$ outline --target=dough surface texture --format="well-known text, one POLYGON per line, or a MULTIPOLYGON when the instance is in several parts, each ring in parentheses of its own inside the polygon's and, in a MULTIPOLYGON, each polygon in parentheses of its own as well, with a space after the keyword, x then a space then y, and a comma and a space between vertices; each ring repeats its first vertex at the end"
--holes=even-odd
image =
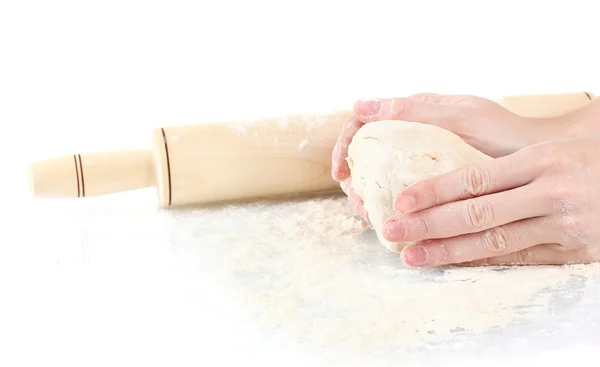
POLYGON ((392 243, 384 239, 382 232, 384 223, 395 214, 394 203, 399 193, 412 184, 459 168, 491 158, 469 145, 457 135, 445 129, 432 125, 414 122, 390 121, 385 120, 366 124, 357 132, 349 146, 348 163, 351 171, 352 183, 356 194, 362 199, 372 225, 380 242, 388 249, 398 253, 412 242, 392 243))

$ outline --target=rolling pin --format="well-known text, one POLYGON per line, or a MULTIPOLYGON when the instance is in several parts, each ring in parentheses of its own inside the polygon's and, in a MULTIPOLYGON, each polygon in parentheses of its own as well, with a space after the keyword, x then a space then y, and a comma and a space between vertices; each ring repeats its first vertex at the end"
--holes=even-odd
MULTIPOLYGON (((353 115, 353 110, 344 110, 321 115, 303 114, 266 118, 246 124, 222 122, 157 128, 152 131, 151 150, 98 152, 81 153, 39 161, 32 164, 29 170, 30 189, 35 198, 82 198, 109 194, 156 186, 160 206, 164 208, 208 204, 236 200, 246 200, 255 198, 320 193, 340 190, 339 185, 331 176, 332 151, 342 127, 353 115)), ((582 107, 595 97, 590 93, 507 96, 496 101, 518 115, 532 117, 548 117, 560 115, 582 107)))

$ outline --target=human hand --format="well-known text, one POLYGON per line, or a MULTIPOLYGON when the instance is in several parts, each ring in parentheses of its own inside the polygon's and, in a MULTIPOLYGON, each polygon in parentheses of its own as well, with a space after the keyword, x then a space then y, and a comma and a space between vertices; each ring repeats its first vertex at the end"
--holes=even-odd
POLYGON ((340 182, 340 186, 348 198, 350 205, 354 210, 365 222, 369 223, 368 214, 364 207, 363 201, 355 192, 352 185, 352 181, 350 175, 350 170, 346 159, 348 158, 348 148, 355 134, 364 124, 355 115, 342 127, 342 131, 334 147, 332 157, 332 176, 336 181, 340 182))
POLYGON ((370 224, 369 215, 364 206, 363 200, 357 195, 353 188, 352 181, 350 176, 340 183, 340 185, 343 191, 348 197, 348 201, 352 209, 360 216, 362 220, 368 224, 370 224))
POLYGON ((354 135, 365 123, 384 120, 398 120, 418 122, 440 126, 455 133, 468 143, 489 156, 496 157, 512 153, 525 146, 536 143, 541 138, 557 135, 552 133, 557 130, 558 123, 548 119, 547 123, 529 118, 520 117, 497 103, 487 99, 473 96, 443 95, 426 93, 410 96, 406 98, 379 99, 355 102, 355 116, 344 126, 333 151, 332 162, 332 175, 335 180, 341 183, 341 187, 348 196, 351 205, 366 221, 369 217, 363 207, 362 201, 354 192, 350 178, 350 170, 347 163, 348 147, 354 135))
POLYGON ((600 152, 600 138, 581 138, 555 141, 533 145, 506 156, 472 165, 416 183, 400 193, 395 204, 398 214, 385 224, 383 234, 386 239, 393 242, 419 241, 403 249, 402 258, 408 266, 426 267, 450 264, 558 264, 594 262, 600 260, 600 152))

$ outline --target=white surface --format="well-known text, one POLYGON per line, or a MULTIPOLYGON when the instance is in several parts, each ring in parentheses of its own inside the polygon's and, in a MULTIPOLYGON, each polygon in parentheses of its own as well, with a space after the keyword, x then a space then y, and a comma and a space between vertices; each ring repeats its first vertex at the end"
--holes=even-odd
MULTIPOLYGON (((253 338, 219 300, 220 288, 211 288, 195 262, 176 248, 183 245, 172 240, 178 219, 156 209, 152 190, 80 202, 36 202, 27 197, 26 165, 33 160, 76 151, 147 147, 151 127, 255 115, 344 106, 361 96, 396 95, 425 91, 497 95, 588 90, 600 94, 597 15, 589 6, 593 1, 550 4, 539 2, 487 2, 313 1, 239 1, 191 2, 105 1, 101 2, 8 0, 0 3, 0 118, 3 140, 0 146, 4 213, 0 243, 0 366, 106 366, 156 365, 169 366, 248 364, 259 360, 263 365, 301 365, 310 355, 293 355, 253 338)), ((508 356, 527 365, 533 360, 576 364, 595 355, 583 353, 575 337, 563 351, 508 356)), ((574 329, 582 339, 597 340, 596 329, 574 329)), ((598 320, 597 308, 585 308, 587 316, 598 320)))

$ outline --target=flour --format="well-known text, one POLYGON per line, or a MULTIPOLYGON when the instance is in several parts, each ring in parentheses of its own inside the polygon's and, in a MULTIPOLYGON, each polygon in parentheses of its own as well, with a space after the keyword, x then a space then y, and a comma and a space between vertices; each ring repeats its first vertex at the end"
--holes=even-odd
POLYGON ((277 125, 281 128, 285 129, 286 128, 290 125, 290 120, 289 118, 284 116, 284 117, 279 118, 277 121, 277 125))
MULTIPOLYGON (((555 303, 576 304, 586 293, 586 286, 600 275, 600 267, 596 265, 551 267, 494 267, 410 269, 404 267, 398 255, 379 245, 375 233, 354 216, 345 198, 329 197, 314 200, 227 206, 219 209, 183 211, 175 215, 173 232, 178 243, 183 244, 200 262, 199 266, 209 269, 254 324, 263 329, 313 350, 324 350, 351 359, 358 355, 398 354, 408 351, 455 350, 469 349, 484 337, 492 340, 500 333, 516 333, 525 326, 540 323, 544 325, 565 313, 555 303)), ((520 335, 514 343, 524 343, 520 335)))
POLYGON ((299 147, 298 148, 299 152, 303 152, 304 151, 310 147, 311 143, 309 140, 305 139, 299 143, 299 147))
POLYGON ((248 121, 238 120, 234 120, 229 122, 228 126, 234 130, 239 134, 242 135, 247 133, 248 132, 248 128, 251 126, 252 122, 248 121))
POLYGON ((248 133, 250 129, 255 129, 259 126, 262 126, 261 132, 267 132, 266 126, 271 126, 268 130, 272 130, 274 126, 281 131, 285 132, 291 129, 299 126, 303 128, 304 132, 309 134, 319 129, 325 128, 332 125, 339 126, 351 115, 348 111, 338 111, 326 110, 318 113, 307 113, 292 115, 286 115, 262 118, 235 119, 228 122, 227 125, 238 133, 243 135, 248 133))

